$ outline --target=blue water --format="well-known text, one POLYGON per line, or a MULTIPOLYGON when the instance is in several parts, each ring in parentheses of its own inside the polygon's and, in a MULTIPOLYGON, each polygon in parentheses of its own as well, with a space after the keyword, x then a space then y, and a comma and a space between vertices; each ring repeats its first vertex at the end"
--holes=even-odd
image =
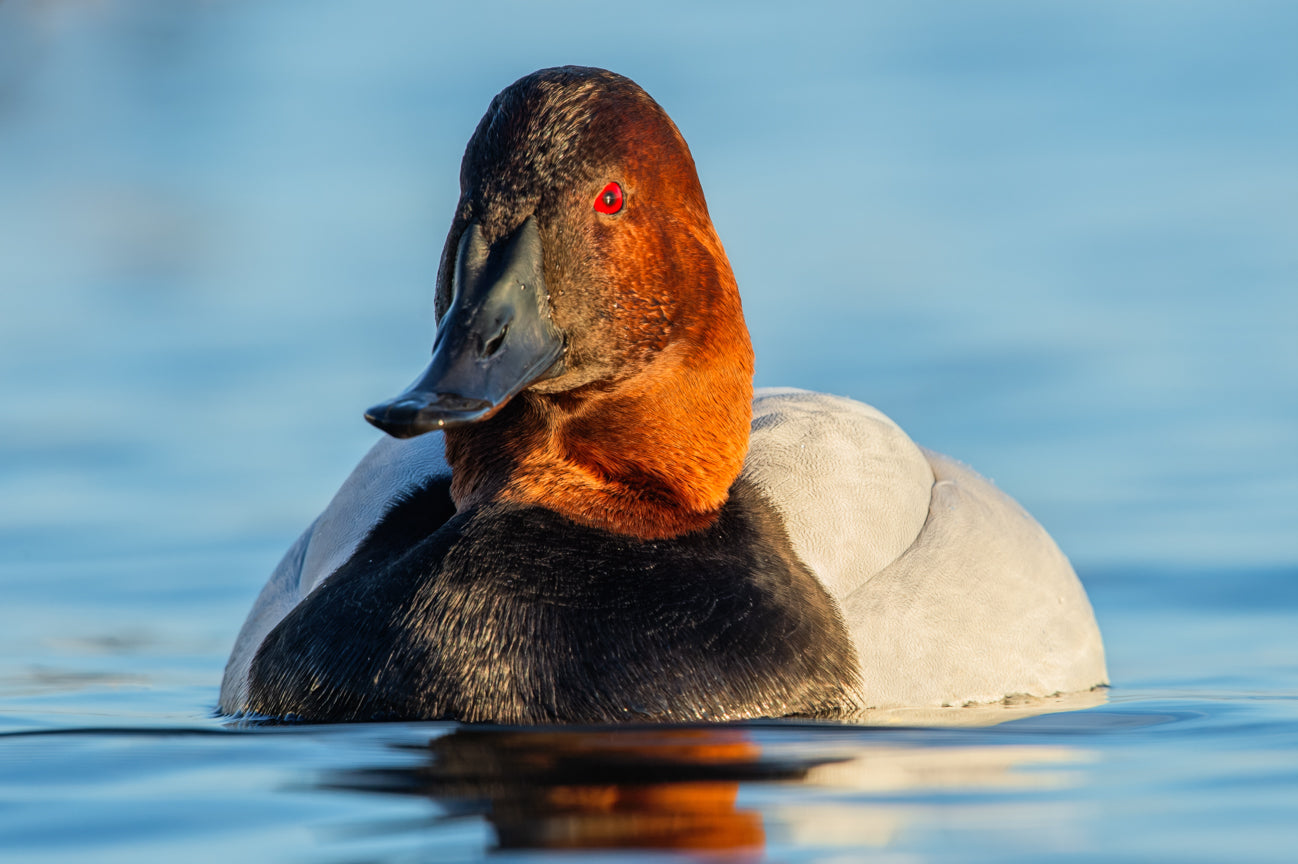
POLYGON ((575 846, 596 861, 676 859, 692 848, 733 860, 1291 860, 1298 840, 1298 106, 1298 6, 1212 2, 766 4, 422 3, 7 0, 0 8, 0 860, 23 861, 297 861, 570 860, 575 846), (840 728, 774 724, 691 730, 473 730, 432 723, 275 730, 232 728, 212 714, 225 657, 253 597, 285 547, 321 508, 374 436, 359 412, 405 385, 428 354, 433 274, 455 198, 459 153, 492 94, 524 73, 563 62, 607 66, 637 79, 668 109, 689 141, 741 287, 758 357, 757 380, 847 394, 881 407, 923 444, 959 456, 1009 490, 1053 532, 1087 584, 1106 637, 1113 687, 1100 703, 968 728, 840 728))

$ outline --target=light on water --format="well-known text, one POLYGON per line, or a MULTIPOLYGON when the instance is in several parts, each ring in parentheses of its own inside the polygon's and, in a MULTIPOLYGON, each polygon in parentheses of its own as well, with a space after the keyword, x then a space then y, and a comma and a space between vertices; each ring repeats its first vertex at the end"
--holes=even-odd
POLYGON ((470 861, 487 857, 662 861, 703 851, 722 860, 1290 860, 1298 840, 1298 321, 1298 12, 1290 4, 1107 2, 1067 8, 1023 2, 783 5, 399 4, 114 1, 92 4, 14 0, 0 5, 0 579, 0 857, 17 861, 470 861), (244 614, 279 555, 316 514, 375 436, 360 411, 400 388, 432 344, 432 281, 457 193, 459 153, 492 94, 524 73, 563 62, 605 66, 638 80, 667 108, 691 144, 715 222, 737 273, 757 354, 757 383, 839 392, 879 406, 923 444, 970 462, 1033 511, 1073 560, 1098 612, 1114 687, 1089 697, 876 718, 877 727, 771 723, 724 727, 526 730, 431 724, 250 728, 213 716, 222 668, 244 614))

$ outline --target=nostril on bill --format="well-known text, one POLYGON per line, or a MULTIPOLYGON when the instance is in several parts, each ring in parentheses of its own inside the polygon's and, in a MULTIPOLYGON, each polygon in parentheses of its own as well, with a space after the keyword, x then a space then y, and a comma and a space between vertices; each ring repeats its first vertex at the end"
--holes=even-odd
POLYGON ((510 325, 507 322, 498 332, 484 343, 479 356, 483 359, 488 359, 496 354, 502 346, 510 325))

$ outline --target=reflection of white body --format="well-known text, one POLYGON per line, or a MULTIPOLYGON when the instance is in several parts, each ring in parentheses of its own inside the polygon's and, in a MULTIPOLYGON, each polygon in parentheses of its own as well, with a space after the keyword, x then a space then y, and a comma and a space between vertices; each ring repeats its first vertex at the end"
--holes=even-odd
MULTIPOLYGON (((742 475, 759 486, 781 514, 795 550, 838 602, 861 662, 862 703, 869 707, 934 706, 996 701, 1015 694, 1042 695, 1090 689, 1107 681, 1102 643, 1089 602, 1069 563, 1043 529, 1011 499, 967 467, 916 445, 890 419, 871 407, 842 398, 792 389, 764 389, 756 391, 750 448, 742 475)), ((220 693, 222 710, 236 711, 245 700, 249 665, 266 633, 349 557, 395 497, 433 476, 448 475, 440 432, 405 440, 384 437, 370 450, 325 510, 286 553, 256 602, 236 642, 220 693)))

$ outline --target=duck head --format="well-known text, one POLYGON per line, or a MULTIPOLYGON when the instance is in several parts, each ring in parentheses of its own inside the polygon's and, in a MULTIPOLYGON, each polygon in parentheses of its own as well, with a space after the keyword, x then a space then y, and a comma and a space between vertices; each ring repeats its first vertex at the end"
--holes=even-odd
POLYGON ((398 438, 444 429, 454 497, 460 510, 499 501, 546 506, 582 523, 645 539, 675 536, 712 523, 743 463, 751 415, 752 352, 732 271, 712 224, 688 146, 666 113, 634 81, 603 70, 564 66, 529 74, 497 95, 469 141, 461 166, 461 195, 442 255, 435 304, 438 326, 431 364, 407 392, 366 412, 368 421, 398 438))

